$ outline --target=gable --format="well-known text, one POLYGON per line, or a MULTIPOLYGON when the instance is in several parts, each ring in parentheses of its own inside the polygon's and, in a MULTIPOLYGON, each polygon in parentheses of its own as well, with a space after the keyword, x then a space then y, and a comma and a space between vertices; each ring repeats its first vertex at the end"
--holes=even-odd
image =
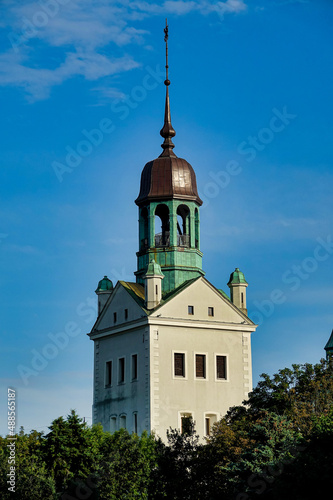
POLYGON ((178 319, 205 321, 253 325, 252 321, 226 298, 212 285, 204 278, 199 278, 176 294, 153 312, 151 316, 160 316, 178 319), (193 306, 194 312, 192 316, 188 311, 188 306, 193 306), (208 308, 213 308, 213 317, 208 314, 208 308))
POLYGON ((113 292, 101 313, 94 326, 92 331, 108 329, 141 318, 144 313, 144 309, 139 305, 140 301, 141 290, 136 290, 130 286, 135 284, 123 282, 118 282, 113 292), (125 314, 125 310, 127 310, 127 318, 125 314))

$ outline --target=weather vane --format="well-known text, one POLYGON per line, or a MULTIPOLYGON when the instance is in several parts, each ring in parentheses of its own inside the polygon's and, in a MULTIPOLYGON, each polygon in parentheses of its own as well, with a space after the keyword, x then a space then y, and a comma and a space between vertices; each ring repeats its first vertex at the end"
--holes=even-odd
POLYGON ((171 82, 170 82, 168 74, 169 65, 168 64, 168 43, 169 33, 168 22, 166 18, 166 28, 165 26, 164 31, 165 37, 164 35, 164 40, 166 44, 166 78, 165 82, 164 82, 166 86, 169 86, 171 82))

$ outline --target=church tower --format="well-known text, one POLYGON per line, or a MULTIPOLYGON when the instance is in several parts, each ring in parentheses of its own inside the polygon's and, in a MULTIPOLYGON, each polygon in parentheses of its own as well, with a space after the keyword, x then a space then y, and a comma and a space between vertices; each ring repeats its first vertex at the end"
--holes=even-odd
POLYGON ((168 68, 168 26, 165 30, 166 54, 166 94, 164 124, 160 133, 164 139, 160 156, 144 166, 141 176, 140 190, 136 202, 139 212, 139 248, 137 254, 136 280, 132 282, 118 281, 115 286, 106 276, 99 282, 96 291, 98 298, 98 316, 89 336, 94 343, 94 381, 93 422, 102 424, 104 429, 113 432, 121 428, 140 434, 145 430, 152 431, 166 441, 166 431, 171 427, 184 430, 188 417, 193 417, 199 436, 208 436, 214 423, 224 416, 231 406, 240 405, 252 389, 251 335, 257 327, 247 316, 246 301, 247 282, 243 273, 237 267, 229 279, 230 296, 207 280, 202 269, 202 253, 200 249, 200 209, 202 202, 198 194, 195 174, 191 164, 175 155, 173 140, 175 133, 171 123, 168 68))
POLYGON ((137 254, 138 267, 136 272, 137 282, 143 284, 145 272, 151 257, 159 264, 165 277, 162 284, 163 293, 170 292, 178 286, 191 278, 203 276, 202 265, 202 253, 200 249, 200 222, 199 211, 202 201, 198 195, 195 172, 190 164, 185 160, 176 156, 172 140, 176 134, 171 122, 169 90, 170 82, 168 74, 168 26, 165 30, 166 54, 166 94, 164 124, 160 132, 164 140, 162 147, 163 151, 158 158, 147 163, 142 171, 139 196, 136 200, 139 210, 139 250, 137 254))

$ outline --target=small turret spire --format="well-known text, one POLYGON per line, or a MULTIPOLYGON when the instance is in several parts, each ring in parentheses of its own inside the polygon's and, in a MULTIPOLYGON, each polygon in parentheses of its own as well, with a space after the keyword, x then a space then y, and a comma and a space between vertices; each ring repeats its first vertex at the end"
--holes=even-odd
POLYGON ((172 126, 171 121, 170 105, 169 92, 169 88, 170 82, 169 77, 168 52, 168 40, 169 36, 167 18, 166 21, 166 26, 164 30, 165 35, 164 40, 166 44, 166 80, 163 82, 166 86, 166 95, 165 110, 164 125, 159 134, 164 138, 164 143, 162 144, 163 152, 160 156, 176 156, 173 152, 174 145, 172 139, 176 134, 176 133, 172 126))

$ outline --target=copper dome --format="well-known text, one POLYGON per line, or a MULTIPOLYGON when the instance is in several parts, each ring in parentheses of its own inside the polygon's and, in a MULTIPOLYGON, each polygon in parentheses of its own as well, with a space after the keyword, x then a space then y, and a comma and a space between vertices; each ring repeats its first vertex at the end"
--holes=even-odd
POLYGON ((141 175, 140 192, 138 197, 135 202, 140 205, 148 201, 164 200, 171 199, 181 199, 195 201, 201 206, 202 202, 198 194, 195 173, 191 165, 185 159, 179 158, 172 152, 171 155, 161 156, 154 160, 147 163, 144 168, 141 175))

